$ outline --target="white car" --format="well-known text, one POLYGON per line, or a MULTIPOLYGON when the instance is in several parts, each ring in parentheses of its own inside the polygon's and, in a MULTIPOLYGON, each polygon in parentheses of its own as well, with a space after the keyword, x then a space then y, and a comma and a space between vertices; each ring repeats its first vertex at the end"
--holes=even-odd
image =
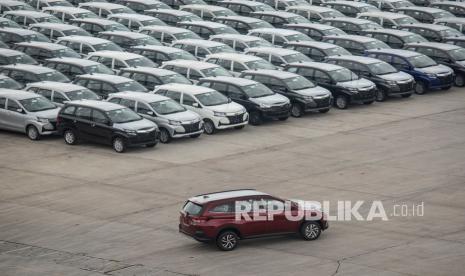
POLYGON ((272 70, 274 69, 279 69, 268 61, 260 57, 256 56, 234 53, 218 53, 216 54, 208 55, 204 61, 219 65, 229 71, 233 76, 238 77, 242 71, 246 70, 263 69, 268 69, 272 70))
POLYGON ((152 61, 144 56, 132 53, 116 51, 99 51, 95 52, 91 52, 87 59, 101 63, 105 65, 111 69, 117 74, 119 73, 121 68, 137 67, 141 66, 142 67, 157 67, 157 65, 152 61))
POLYGON ((233 102, 228 98, 216 90, 206 87, 182 84, 175 84, 173 83, 160 86, 153 92, 155 93, 169 97, 179 102, 186 108, 199 114, 202 118, 204 122, 204 131, 208 134, 214 134, 217 130, 233 128, 238 129, 242 129, 248 122, 249 115, 244 107, 237 103, 233 102))

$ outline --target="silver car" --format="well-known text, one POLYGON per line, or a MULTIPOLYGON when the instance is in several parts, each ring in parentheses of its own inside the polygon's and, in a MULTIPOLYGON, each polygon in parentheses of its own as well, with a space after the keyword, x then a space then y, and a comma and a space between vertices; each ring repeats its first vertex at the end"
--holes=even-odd
POLYGON ((159 138, 162 143, 169 143, 174 138, 178 138, 187 137, 196 138, 203 133, 203 122, 200 116, 194 112, 188 110, 172 99, 164 96, 153 94, 138 92, 121 92, 110 94, 108 101, 129 107, 133 109, 143 117, 156 123, 160 130, 160 136, 159 138))
POLYGON ((56 130, 56 120, 59 109, 58 107, 45 98, 34 93, 24 91, 20 90, 0 89, 0 129, 1 129, 26 133, 31 140, 38 140, 43 135, 48 135, 53 134, 56 130))
POLYGON ((29 83, 24 90, 28 91, 33 92, 46 98, 58 106, 63 106, 66 101, 87 100, 99 100, 102 98, 87 88, 82 86, 70 83, 64 83, 49 81, 44 81, 42 82, 29 83))

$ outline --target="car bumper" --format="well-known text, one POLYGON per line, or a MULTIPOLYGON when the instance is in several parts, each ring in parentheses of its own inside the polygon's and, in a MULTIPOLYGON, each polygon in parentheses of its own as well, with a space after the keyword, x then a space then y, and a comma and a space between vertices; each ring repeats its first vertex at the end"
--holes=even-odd
POLYGON ((130 136, 127 140, 127 145, 131 147, 138 146, 146 145, 149 144, 158 143, 159 132, 158 131, 154 131, 149 133, 143 134, 139 134, 135 136, 130 136))
POLYGON ((441 76, 431 80, 428 83, 428 89, 436 89, 453 86, 455 78, 455 75, 449 75, 447 76, 441 76))
POLYGON ((203 133, 205 131, 202 129, 194 132, 182 133, 181 133, 174 131, 173 136, 172 134, 172 138, 178 138, 189 137, 193 135, 198 135, 203 133))
POLYGON ((331 108, 333 100, 332 97, 327 97, 319 99, 314 99, 313 101, 305 103, 304 106, 304 111, 307 112, 323 110, 331 108))
POLYGON ((38 130, 40 135, 50 135, 57 134, 58 132, 55 122, 51 122, 49 123, 37 123, 36 126, 38 130))
POLYGON ((350 99, 350 102, 353 103, 361 103, 373 101, 376 99, 377 89, 373 89, 369 90, 363 91, 358 91, 358 93, 352 95, 350 99))
POLYGON ((179 232, 189 237, 201 242, 208 242, 212 240, 211 238, 207 237, 205 233, 204 232, 200 230, 196 230, 196 231, 192 233, 185 231, 182 227, 180 223, 179 226, 179 232))
POLYGON ((248 120, 242 122, 241 123, 233 124, 223 124, 220 122, 216 127, 216 128, 221 130, 222 129, 235 128, 233 127, 243 126, 248 124, 248 120))

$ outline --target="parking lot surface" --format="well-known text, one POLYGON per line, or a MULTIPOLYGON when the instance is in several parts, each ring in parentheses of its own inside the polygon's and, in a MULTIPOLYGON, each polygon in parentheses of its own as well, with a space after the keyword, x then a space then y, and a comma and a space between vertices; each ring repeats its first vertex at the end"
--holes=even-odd
MULTIPOLYGON (((21 134, 0 132, 0 275, 263 275, 464 275, 465 268, 465 90, 456 88, 446 92, 441 91, 405 99, 395 99, 369 106, 355 106, 343 111, 333 110, 326 114, 313 114, 284 122, 276 121, 257 127, 249 126, 240 131, 224 131, 212 136, 180 140, 150 148, 133 149, 124 154, 114 153, 110 147, 88 144, 67 147, 60 137, 49 137, 37 142, 30 141, 21 134), (178 233, 178 216, 184 200, 196 194, 239 188, 253 188, 281 197, 335 202, 339 200, 366 201, 381 200, 388 216, 389 221, 333 221, 318 241, 306 242, 297 237, 280 237, 245 241, 233 252, 220 252, 212 245, 201 244, 178 233), (392 216, 393 205, 399 204, 410 205, 424 203, 424 216, 392 216)), ((330 213, 336 213, 337 205, 332 206, 330 213)))

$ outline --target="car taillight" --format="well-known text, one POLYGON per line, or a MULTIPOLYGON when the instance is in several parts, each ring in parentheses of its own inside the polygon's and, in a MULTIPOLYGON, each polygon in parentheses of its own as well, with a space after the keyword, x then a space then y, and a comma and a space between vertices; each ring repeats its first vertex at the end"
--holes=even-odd
POLYGON ((209 220, 208 219, 207 217, 199 217, 197 218, 193 218, 191 219, 192 223, 192 225, 196 225, 204 223, 209 220))

